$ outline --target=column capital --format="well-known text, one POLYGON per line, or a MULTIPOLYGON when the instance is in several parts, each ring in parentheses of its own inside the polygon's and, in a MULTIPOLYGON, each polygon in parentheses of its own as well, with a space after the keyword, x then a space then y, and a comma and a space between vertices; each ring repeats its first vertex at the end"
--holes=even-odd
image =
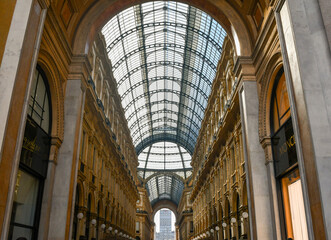
POLYGON ((251 57, 243 56, 239 56, 236 60, 233 70, 235 76, 238 77, 239 80, 250 81, 256 81, 256 71, 253 63, 253 59, 251 57))
POLYGON ((83 91, 85 90, 88 85, 88 81, 90 78, 90 74, 92 70, 90 63, 86 54, 82 54, 80 55, 75 55, 72 57, 72 61, 69 67, 69 69, 68 80, 72 80, 74 79, 78 80, 79 78, 82 82, 82 86, 81 87, 83 91))

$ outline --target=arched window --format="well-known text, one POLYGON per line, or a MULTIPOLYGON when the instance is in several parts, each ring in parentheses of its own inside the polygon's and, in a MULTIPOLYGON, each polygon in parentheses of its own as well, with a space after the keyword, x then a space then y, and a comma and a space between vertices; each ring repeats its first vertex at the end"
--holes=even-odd
POLYGON ((86 237, 86 239, 89 239, 90 231, 91 214, 91 202, 92 198, 90 193, 88 196, 87 208, 86 219, 86 227, 85 225, 86 229, 85 231, 86 237))
POLYGON ((80 193, 79 188, 77 185, 76 190, 75 205, 74 209, 73 224, 73 228, 72 239, 74 240, 77 238, 77 234, 78 228, 77 230, 78 225, 78 221, 77 217, 79 210, 79 199, 80 193))
POLYGON ((99 199, 97 207, 97 218, 96 233, 96 239, 99 239, 99 230, 101 215, 101 204, 99 199))
POLYGON ((108 207, 105 207, 104 220, 107 221, 108 213, 108 207))
POLYGON ((50 98, 48 84, 45 75, 42 71, 40 67, 37 67, 34 78, 32 84, 31 92, 29 100, 28 116, 32 118, 35 122, 39 126, 47 133, 51 132, 50 131, 51 121, 51 115, 50 98))
POLYGON ((289 119, 291 115, 290 111, 290 107, 287 89, 286 86, 285 75, 282 68, 281 68, 276 76, 275 82, 275 86, 273 91, 272 108, 272 127, 273 133, 277 132, 278 129, 289 119))
POLYGON ((277 177, 283 174, 287 171, 293 166, 297 164, 297 158, 294 135, 291 118, 291 113, 284 72, 282 67, 278 72, 275 79, 272 93, 271 108, 271 126, 273 149, 273 156, 276 161, 274 161, 275 165, 275 174, 277 177))
POLYGON ((236 195, 237 195, 236 200, 236 214, 237 212, 236 221, 238 234, 238 238, 240 238, 242 234, 241 225, 241 221, 240 206, 240 200, 238 192, 236 195))
POLYGON ((13 203, 10 231, 8 239, 26 238, 29 239, 37 239, 41 206, 44 181, 46 177, 49 157, 51 124, 51 104, 47 78, 41 68, 38 66, 33 77, 28 111, 20 159, 20 163, 17 176, 15 193, 13 203))

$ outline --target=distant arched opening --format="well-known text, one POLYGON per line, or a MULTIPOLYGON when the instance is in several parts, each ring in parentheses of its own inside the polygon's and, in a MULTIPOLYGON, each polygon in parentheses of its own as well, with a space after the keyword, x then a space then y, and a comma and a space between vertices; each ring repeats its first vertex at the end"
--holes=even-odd
POLYGON ((171 209, 167 208, 162 208, 156 212, 154 216, 155 230, 155 239, 176 239, 176 227, 175 229, 176 218, 174 213, 171 209))

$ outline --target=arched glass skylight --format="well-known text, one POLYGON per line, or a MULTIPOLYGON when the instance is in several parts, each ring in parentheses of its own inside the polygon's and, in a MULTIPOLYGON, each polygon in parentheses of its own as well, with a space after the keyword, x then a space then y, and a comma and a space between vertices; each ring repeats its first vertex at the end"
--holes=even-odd
POLYGON ((221 55, 224 38, 226 34, 224 29, 213 19, 207 14, 196 8, 186 4, 168 1, 155 1, 134 6, 123 11, 111 19, 102 30, 106 41, 108 56, 112 63, 113 73, 118 85, 118 90, 131 134, 132 139, 141 163, 138 168, 150 169, 146 171, 142 169, 138 174, 146 179, 147 175, 156 171, 175 170, 184 175, 182 179, 186 178, 186 169, 189 163, 178 161, 178 165, 170 163, 171 155, 167 156, 167 152, 172 148, 165 148, 166 152, 162 153, 164 166, 152 166, 157 152, 156 147, 165 143, 170 146, 170 142, 174 143, 175 148, 186 153, 193 154, 213 81, 216 74, 216 67, 221 55), (149 151, 149 157, 144 155, 149 151))

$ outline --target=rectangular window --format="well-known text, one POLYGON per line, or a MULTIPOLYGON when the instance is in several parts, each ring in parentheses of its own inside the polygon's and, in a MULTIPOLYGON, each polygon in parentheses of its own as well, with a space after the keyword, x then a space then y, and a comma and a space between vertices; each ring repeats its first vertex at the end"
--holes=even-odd
POLYGON ((227 168, 226 157, 223 162, 224 162, 224 167, 223 165, 224 169, 224 174, 225 178, 224 181, 228 180, 227 179, 227 168))
POLYGON ((140 222, 136 222, 136 233, 139 233, 140 231, 140 222))
POLYGON ((104 165, 104 161, 102 158, 101 162, 100 171, 100 178, 102 182, 103 180, 103 169, 104 165))
POLYGON ((236 167, 236 161, 234 152, 234 148, 232 145, 230 153, 231 155, 230 156, 232 163, 232 173, 235 171, 236 167))
POLYGON ((80 155, 81 157, 81 161, 84 162, 84 155, 85 141, 85 131, 83 131, 82 138, 81 151, 80 155))
POLYGON ((94 146, 93 155, 92 170, 94 171, 95 169, 95 157, 96 153, 96 149, 94 146))

